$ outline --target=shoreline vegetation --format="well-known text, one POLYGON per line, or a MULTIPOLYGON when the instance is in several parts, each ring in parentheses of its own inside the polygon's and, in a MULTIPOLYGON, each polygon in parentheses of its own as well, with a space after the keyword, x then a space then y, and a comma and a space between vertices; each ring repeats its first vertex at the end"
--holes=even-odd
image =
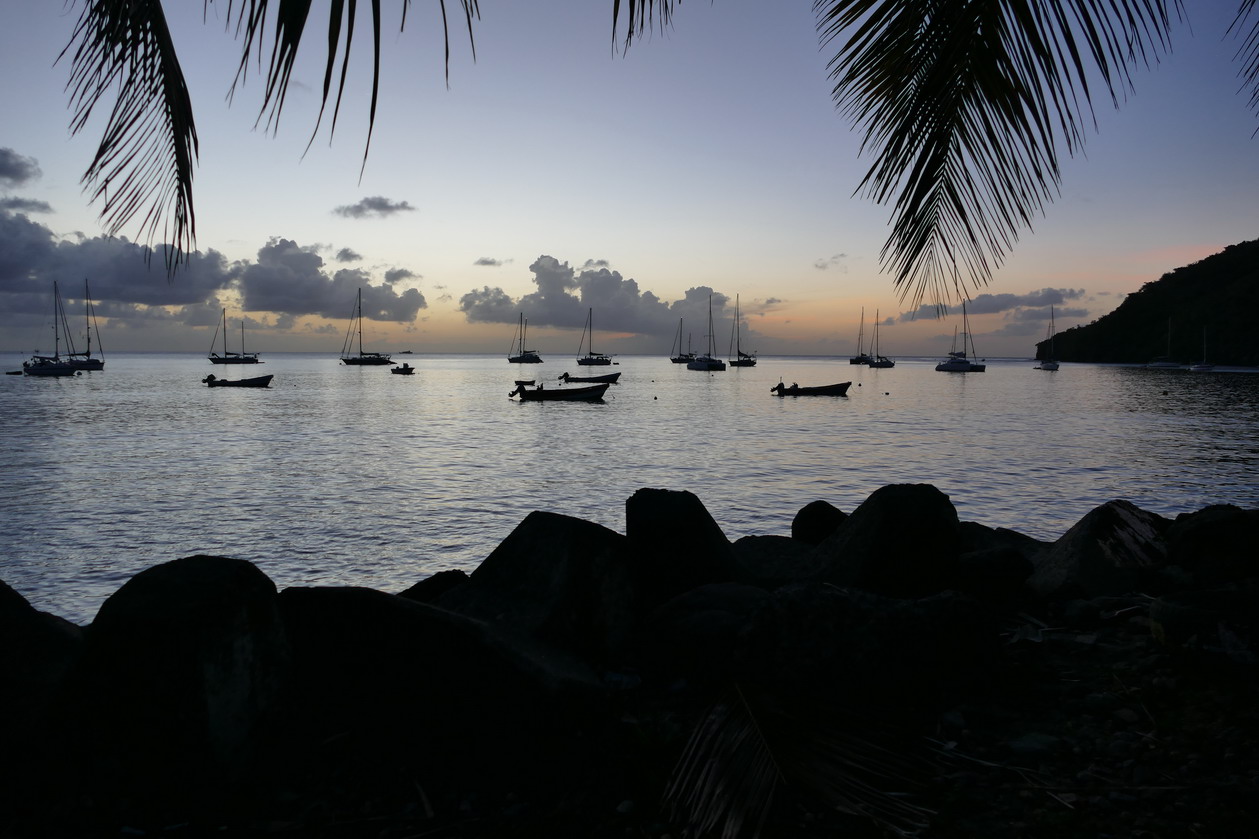
POLYGON ((960 519, 948 496, 929 484, 892 484, 847 513, 819 499, 798 511, 788 536, 726 537, 697 496, 683 491, 641 488, 625 502, 625 534, 559 513, 531 512, 473 572, 442 571, 397 594, 359 587, 277 587, 254 564, 225 557, 191 556, 148 568, 121 585, 85 627, 37 610, 0 582, 0 833, 6 836, 649 837, 1080 837, 1259 836, 1259 709, 1254 701, 1259 672, 1259 512, 1222 504, 1168 519, 1118 499, 1101 505, 1052 542, 960 519))

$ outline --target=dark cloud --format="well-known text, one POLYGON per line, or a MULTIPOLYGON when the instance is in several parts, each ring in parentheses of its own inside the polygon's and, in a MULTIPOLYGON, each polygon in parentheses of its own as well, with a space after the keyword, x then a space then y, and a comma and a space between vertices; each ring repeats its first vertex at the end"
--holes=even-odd
POLYGON ((337 262, 355 262, 363 260, 361 254, 349 248, 341 248, 336 254, 335 258, 337 262))
POLYGON ((411 270, 403 268, 395 268, 386 270, 384 277, 386 284, 393 285, 404 280, 421 278, 411 270))
MULTIPOLYGON (((623 276, 601 260, 587 261, 580 272, 550 255, 542 255, 530 267, 537 290, 516 300, 500 288, 484 287, 460 297, 459 308, 470 322, 514 324, 522 311, 532 326, 578 330, 583 327, 589 310, 594 309, 595 329, 602 333, 624 333, 650 340, 651 344, 665 351, 669 337, 676 335, 680 317, 696 336, 706 332, 710 298, 718 334, 728 336, 732 323, 733 297, 717 292, 705 285, 688 289, 681 300, 665 302, 652 292, 641 289, 637 281, 623 276)), ((744 315, 751 314, 766 305, 742 301, 744 315)), ((755 341, 756 336, 745 326, 744 341, 755 341)), ((643 340, 632 347, 638 351, 647 350, 647 341, 643 340)), ((717 342, 724 347, 725 338, 717 342)))
POLYGON ((50 213, 53 211, 51 205, 46 202, 32 199, 26 199, 18 197, 10 197, 8 198, 0 198, 0 210, 8 210, 16 212, 33 213, 50 213))
POLYGON ((316 315, 332 319, 343 319, 349 316, 355 304, 358 289, 363 288, 363 317, 379 320, 405 322, 413 321, 419 310, 428 306, 419 290, 411 289, 399 293, 388 287, 371 286, 371 274, 363 269, 341 269, 329 274, 316 246, 302 246, 291 240, 274 237, 259 250, 256 261, 240 269, 240 290, 247 309, 297 316, 316 315))
MULTIPOLYGON (((1069 300, 1079 300, 1085 297, 1085 289, 1065 289, 1045 288, 1040 290, 1022 294, 981 294, 968 301, 966 307, 968 314, 975 315, 987 314, 1014 313, 1012 317, 1020 317, 1022 309, 1033 308, 1044 310, 1044 320, 1048 319, 1048 306, 1053 305, 1058 306, 1069 300)), ((923 304, 916 310, 898 315, 901 322, 925 318, 937 318, 937 307, 932 304, 923 304)), ((945 310, 960 313, 961 305, 945 310)))
POLYGON ((0 147, 0 187, 10 188, 23 186, 40 178, 42 173, 36 160, 19 154, 12 149, 0 147))
POLYGON ((503 261, 490 257, 480 257, 473 264, 477 266, 495 267, 499 267, 503 265, 503 261))
POLYGON ((416 209, 405 201, 396 202, 382 196, 370 196, 362 199, 355 204, 336 207, 333 211, 334 214, 349 218, 370 218, 374 217, 385 218, 403 212, 412 212, 416 209))

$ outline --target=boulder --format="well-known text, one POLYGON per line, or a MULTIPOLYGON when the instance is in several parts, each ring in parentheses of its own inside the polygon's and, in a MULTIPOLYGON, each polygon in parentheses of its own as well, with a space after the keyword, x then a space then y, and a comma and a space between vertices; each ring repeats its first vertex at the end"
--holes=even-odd
POLYGON ((736 583, 717 583, 697 587, 665 603, 653 612, 645 625, 644 658, 656 675, 666 678, 682 677, 694 682, 709 683, 731 678, 737 671, 736 665, 744 634, 750 625, 752 616, 770 600, 771 595, 762 588, 736 583))
POLYGON ((468 574, 460 569, 448 569, 436 573, 416 583, 400 593, 399 596, 419 602, 434 602, 447 592, 466 583, 469 578, 468 574))
POLYGON ((817 547, 826 563, 820 578, 835 585, 856 587, 883 595, 915 598, 941 591, 955 584, 959 549, 959 524, 956 511, 948 497, 933 486, 924 484, 887 485, 875 491, 845 521, 840 528, 817 547))
POLYGON ((1034 558, 1035 570, 1027 583, 1040 596, 1087 596, 1116 595, 1160 584, 1156 571, 1167 565, 1167 546, 1164 536, 1168 522, 1160 516, 1140 509, 1126 500, 1114 500, 1091 511, 1054 543, 1052 547, 1034 558))
POLYGON ((149 568, 133 577, 104 602, 86 635, 82 656, 68 682, 69 734, 82 764, 88 769, 103 797, 138 805, 151 814, 185 815, 188 808, 213 807, 225 788, 249 781, 265 730, 277 716, 288 676, 289 652, 272 581, 250 562, 200 554, 149 568))
POLYGON ((1232 505, 1213 505, 1192 513, 1179 515, 1167 529, 1168 561, 1189 571, 1199 583, 1210 585, 1243 581, 1259 575, 1259 510, 1244 510, 1232 505))
POLYGON ((471 573, 466 584, 452 588, 434 601, 441 607, 491 623, 506 632, 524 634, 573 653, 598 666, 623 652, 637 623, 636 587, 625 552, 625 537, 597 524, 549 512, 533 512, 471 573))
POLYGON ((821 569, 821 557, 813 547, 794 538, 774 535, 756 535, 742 537, 733 544, 732 551, 735 581, 772 590, 782 585, 816 578, 821 569))
POLYGON ((815 500, 798 511, 791 524, 791 537, 808 545, 818 545, 838 529, 847 518, 847 514, 823 500, 815 500))
POLYGON ((627 551, 632 560, 647 606, 652 607, 700 585, 734 579, 734 564, 730 542, 696 495, 691 492, 644 488, 636 491, 626 502, 626 527, 627 551))

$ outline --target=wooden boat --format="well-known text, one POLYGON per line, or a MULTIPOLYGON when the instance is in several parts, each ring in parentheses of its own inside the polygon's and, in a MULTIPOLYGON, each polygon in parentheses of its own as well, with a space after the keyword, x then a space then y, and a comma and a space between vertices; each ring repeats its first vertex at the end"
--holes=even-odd
POLYGON ((243 387, 264 388, 268 387, 273 377, 272 374, 250 378, 235 380, 218 379, 214 374, 210 374, 201 381, 211 387, 243 387))
POLYGON ((741 325, 738 294, 736 297, 736 303, 734 323, 732 334, 733 353, 729 354, 733 356, 729 361, 730 367, 748 367, 755 366, 757 361, 755 354, 744 353, 741 349, 741 325))
POLYGON ((714 336, 712 315, 711 294, 709 300, 708 331, 708 349, 706 353, 694 357, 687 361, 688 370, 709 371, 726 371, 726 363, 715 356, 714 336))
MULTIPOLYGON (((85 280, 85 291, 86 351, 82 352, 76 351, 72 342, 70 343, 71 351, 66 358, 67 362, 77 370, 88 371, 98 371, 103 370, 104 364, 103 356, 97 358, 92 355, 91 333, 95 326, 98 336, 98 352, 99 350, 99 329, 96 325, 95 314, 86 278, 85 280)), ((69 331, 67 327, 67 338, 69 339, 69 331)))
POLYGON ((571 382, 594 383, 617 383, 621 373, 619 372, 594 376, 582 377, 572 376, 566 372, 559 377, 559 380, 567 383, 571 382))
POLYGON ((362 348, 362 322, 361 289, 359 287, 356 306, 352 315, 340 359, 343 364, 358 366, 380 366, 392 364, 390 354, 377 352, 364 352, 362 348), (358 346, 357 355, 351 351, 352 342, 356 324, 357 325, 358 346))
POLYGON ((509 398, 513 396, 519 396, 522 401, 597 401, 602 399, 610 384, 605 382, 582 387, 568 388, 559 388, 548 390, 541 385, 533 389, 528 389, 524 386, 519 386, 509 394, 509 398))
POLYGON ((514 384, 517 386, 532 386, 536 384, 536 380, 531 379, 529 380, 514 380, 514 384))
POLYGON ((577 364, 583 366, 604 366, 612 364, 611 359, 607 354, 593 352, 592 345, 593 338, 592 321, 592 307, 588 313, 588 317, 583 332, 583 336, 579 344, 577 364), (583 346, 587 349, 585 355, 581 354, 583 346))
POLYGON ((848 390, 851 386, 851 382, 838 383, 829 385, 802 387, 795 383, 785 386, 781 381, 770 390, 780 397, 793 396, 846 396, 848 390))
POLYGON ((392 374, 411 375, 415 372, 415 368, 411 367, 408 362, 390 369, 392 374))
POLYGON ((689 350, 689 337, 688 340, 688 351, 683 352, 681 340, 682 336, 683 321, 680 317, 678 332, 670 352, 670 359, 672 363, 686 363, 695 358, 695 353, 689 350))
POLYGON ((544 363, 539 354, 536 350, 526 349, 527 322, 521 312, 520 320, 513 345, 514 352, 509 351, 508 359, 509 363, 544 363))
POLYGON ((867 363, 867 366, 878 369, 885 369, 894 367, 896 362, 880 354, 878 333, 879 321, 879 313, 876 308, 876 319, 874 323, 873 336, 873 342, 874 354, 867 363))
POLYGON ((861 319, 859 329, 857 354, 849 359, 849 363, 859 365, 869 363, 871 359, 870 355, 864 351, 864 306, 861 311, 861 319))
POLYGON ((61 305, 57 283, 54 280, 54 355, 48 356, 35 354, 27 361, 23 363, 23 373, 28 376, 37 377, 65 377, 77 375, 78 369, 60 354, 60 337, 64 327, 64 314, 61 305))
MULTIPOLYGON (((243 350, 245 345, 244 336, 244 320, 241 321, 241 352, 228 352, 227 344, 226 309, 224 308, 222 314, 221 332, 223 336, 223 355, 213 351, 213 342, 207 359, 214 364, 251 364, 264 363, 258 357, 258 353, 247 353, 243 350)), ((215 340, 219 334, 220 330, 216 329, 215 340)))

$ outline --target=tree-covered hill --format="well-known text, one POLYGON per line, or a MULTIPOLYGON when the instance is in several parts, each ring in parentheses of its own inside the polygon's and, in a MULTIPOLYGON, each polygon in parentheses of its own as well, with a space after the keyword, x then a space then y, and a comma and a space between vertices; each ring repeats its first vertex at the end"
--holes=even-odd
MULTIPOLYGON (((1229 246, 1221 252, 1170 272, 1129 295, 1118 308, 1090 324, 1059 332, 1055 337, 1055 355, 1062 361, 1105 363, 1144 363, 1158 356, 1169 355, 1172 360, 1188 364, 1202 359, 1205 329, 1207 360, 1222 365, 1259 365, 1259 239, 1229 246)), ((1037 358, 1047 357, 1048 341, 1037 343, 1037 358)))

